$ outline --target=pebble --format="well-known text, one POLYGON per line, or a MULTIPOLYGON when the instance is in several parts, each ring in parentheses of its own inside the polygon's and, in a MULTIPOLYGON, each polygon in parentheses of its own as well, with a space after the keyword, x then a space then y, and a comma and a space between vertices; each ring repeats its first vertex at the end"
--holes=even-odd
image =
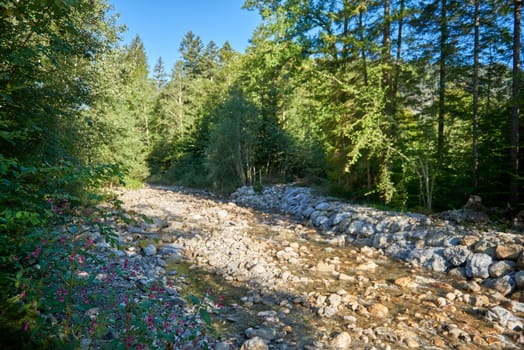
POLYGON ((330 343, 331 347, 335 349, 348 349, 352 342, 351 336, 346 332, 341 332, 332 339, 330 343))
POLYGON ((374 317, 380 318, 384 318, 389 315, 389 310, 385 305, 378 303, 377 303, 368 307, 367 309, 370 315, 374 317))

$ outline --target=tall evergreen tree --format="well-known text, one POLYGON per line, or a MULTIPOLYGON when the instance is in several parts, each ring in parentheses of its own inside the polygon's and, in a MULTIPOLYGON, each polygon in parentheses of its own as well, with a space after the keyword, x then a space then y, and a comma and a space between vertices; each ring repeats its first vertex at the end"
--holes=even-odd
POLYGON ((157 85, 157 88, 160 90, 166 85, 167 81, 168 81, 164 63, 162 57, 160 56, 157 61, 154 68, 153 73, 153 77, 157 85))
POLYGON ((511 103, 512 109, 511 118, 510 147, 511 169, 511 174, 512 176, 510 188, 510 202, 515 208, 519 203, 519 182, 518 180, 520 168, 519 160, 519 118, 520 110, 519 106, 520 102, 520 93, 521 85, 520 81, 521 77, 520 59, 521 51, 521 16, 522 0, 513 0, 513 58, 512 81, 512 94, 511 103))

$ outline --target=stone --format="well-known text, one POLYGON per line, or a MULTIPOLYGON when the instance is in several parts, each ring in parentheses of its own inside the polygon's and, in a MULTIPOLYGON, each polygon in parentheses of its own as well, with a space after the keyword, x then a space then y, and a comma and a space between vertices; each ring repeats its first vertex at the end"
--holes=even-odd
POLYGON ((358 220, 354 221, 349 225, 349 226, 346 233, 352 234, 356 234, 359 233, 362 228, 365 224, 365 222, 358 220))
POLYGON ((390 239, 388 234, 382 233, 377 233, 373 236, 372 245, 373 247, 378 248, 384 248, 388 246, 390 242, 390 239))
POLYGON ((327 318, 331 318, 338 314, 338 307, 336 307, 331 305, 321 308, 319 311, 319 315, 323 316, 327 318))
POLYGON ((516 285, 515 281, 511 275, 506 275, 500 278, 488 279, 484 281, 484 285, 487 287, 495 290, 506 296, 507 295, 514 291, 516 285))
POLYGON ((167 244, 160 246, 158 249, 158 254, 165 255, 178 255, 182 257, 183 257, 184 253, 184 247, 174 244, 167 244))
POLYGON ((259 328, 248 328, 245 332, 246 336, 249 338, 255 338, 257 337, 262 339, 265 341, 269 342, 274 339, 276 338, 277 334, 276 330, 273 328, 265 326, 263 326, 259 328))
POLYGON ((455 267, 457 268, 453 268, 448 271, 448 275, 453 278, 458 279, 463 279, 467 278, 466 274, 466 270, 465 267, 455 267))
POLYGON ((321 261, 316 266, 316 270, 319 272, 332 272, 335 270, 335 266, 321 261))
POLYGON ((474 253, 484 253, 493 256, 495 255, 496 245, 492 242, 486 239, 480 239, 475 245, 473 249, 474 253))
POLYGON ((338 225, 344 221, 348 218, 348 214, 346 213, 335 213, 332 218, 332 223, 334 226, 338 225))
POLYGON ((524 290, 524 271, 520 271, 516 273, 515 273, 514 277, 516 284, 516 288, 520 290, 524 290))
POLYGON ((267 270, 265 266, 263 264, 259 263, 250 268, 250 274, 255 275, 265 275, 267 270))
POLYGON ((451 265, 457 267, 463 265, 466 261, 468 257, 472 254, 470 250, 465 246, 455 246, 453 247, 449 247, 445 249, 444 249, 443 253, 444 257, 448 260, 451 265))
POLYGON ((522 330, 523 326, 522 322, 510 311, 500 306, 495 306, 489 310, 486 314, 486 319, 490 321, 499 323, 502 326, 510 330, 516 330, 516 328, 520 328, 522 330))
POLYGON ((402 288, 412 289, 416 289, 418 286, 418 285, 411 277, 407 276, 403 277, 401 277, 396 279, 394 282, 394 284, 402 288))
POLYGON ((328 211, 330 208, 330 204, 327 202, 320 202, 315 206, 315 210, 316 209, 320 211, 328 211))
POLYGON ((353 276, 348 275, 343 273, 341 273, 338 275, 338 279, 341 281, 355 282, 355 277, 353 276))
POLYGON ((378 266, 376 263, 371 260, 364 263, 358 265, 355 269, 358 271, 374 271, 378 266))
POLYGON ((389 257, 396 258, 402 260, 407 260, 410 254, 412 247, 405 242, 399 242, 391 244, 385 250, 386 255, 391 256, 389 257))
POLYGON ((503 245, 497 245, 495 251, 495 257, 500 260, 517 260, 523 249, 522 245, 512 244, 505 244, 503 245))
POLYGON ((419 348, 420 346, 418 342, 413 338, 407 338, 406 340, 406 344, 408 347, 409 348, 419 348))
POLYGON ((383 318, 387 317, 389 313, 389 309, 384 305, 379 303, 377 303, 368 307, 367 309, 371 316, 379 318, 383 318))
POLYGON ((327 230, 328 229, 330 225, 330 221, 328 217, 323 215, 321 215, 312 220, 314 222, 312 222, 314 226, 319 228, 323 230, 327 230))
POLYGON ((466 275, 471 278, 473 277, 478 278, 482 278, 484 279, 489 277, 489 267, 492 262, 492 257, 487 254, 483 253, 476 253, 468 257, 466 264, 466 275))
POLYGON ((338 334, 330 341, 330 346, 335 349, 347 349, 350 347, 352 340, 350 335, 346 332, 342 332, 338 334))
POLYGON ((155 255, 157 251, 156 247, 152 244, 150 244, 144 248, 143 249, 144 253, 146 256, 150 256, 155 255))
POLYGON ((524 252, 522 252, 518 258, 517 261, 517 268, 520 270, 524 270, 524 252))
POLYGON ((471 296, 470 301, 471 305, 475 306, 476 307, 484 307, 489 305, 489 299, 484 295, 473 295, 475 296, 471 296))
POLYGON ((424 267, 432 269, 433 271, 440 272, 444 272, 448 270, 449 266, 449 264, 447 260, 442 256, 438 254, 434 254, 432 258, 432 259, 425 264, 424 267))
POLYGON ((330 295, 327 300, 331 306, 335 307, 335 308, 339 306, 342 300, 342 297, 339 295, 334 293, 330 295))
POLYGON ((465 208, 478 211, 482 211, 485 209, 483 205, 482 204, 482 199, 480 196, 476 195, 470 195, 467 202, 464 206, 464 208, 465 208))
POLYGON ((363 236, 366 237, 370 237, 374 235, 375 231, 374 227, 373 225, 369 223, 365 223, 360 229, 358 233, 358 234, 363 236))
POLYGON ((338 235, 333 238, 329 240, 329 244, 337 246, 344 246, 346 242, 346 236, 344 235, 338 235))
POLYGON ((217 342, 215 345, 214 349, 217 350, 231 350, 231 345, 227 343, 223 342, 217 342))
POLYGON ((240 350, 268 350, 269 348, 262 338, 258 337, 254 337, 244 342, 241 347, 240 350))
POLYGON ((502 276, 514 270, 516 263, 510 260, 504 260, 502 261, 498 261, 490 265, 489 269, 489 275, 494 278, 497 278, 502 276))
POLYGON ((461 238, 461 244, 465 246, 470 247, 474 246, 480 239, 478 236, 472 235, 467 235, 461 238))

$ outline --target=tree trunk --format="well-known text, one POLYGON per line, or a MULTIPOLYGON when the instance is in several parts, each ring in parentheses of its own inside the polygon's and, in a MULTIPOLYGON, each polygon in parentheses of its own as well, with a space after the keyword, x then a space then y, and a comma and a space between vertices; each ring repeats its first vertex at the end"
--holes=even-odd
MULTIPOLYGON (((382 53, 383 75, 382 80, 383 88, 387 93, 389 97, 390 95, 391 82, 390 75, 390 63, 391 41, 391 37, 390 33, 391 31, 390 8, 390 0, 384 0, 384 17, 383 40, 383 49, 382 53)), ((391 113, 390 108, 386 108, 386 113, 391 113)), ((391 106, 391 102, 389 98, 388 99, 387 105, 391 106)))
POLYGON ((514 22, 513 45, 513 63, 512 86, 512 112, 511 119, 510 148, 511 170, 512 176, 510 184, 510 202, 513 207, 519 206, 519 189, 518 185, 519 165, 519 106, 520 84, 520 39, 521 33, 520 25, 522 0, 514 0, 514 22))
POLYGON ((442 161, 444 149, 444 126, 445 104, 446 73, 447 45, 448 30, 447 26, 447 4, 446 0, 441 0, 440 36, 440 51, 439 74, 439 93, 438 116, 438 128, 437 151, 437 167, 440 168, 442 161))
POLYGON ((401 67, 401 55, 403 28, 403 22, 405 7, 405 0, 400 0, 400 7, 398 23, 397 48, 395 66, 394 76, 392 84, 391 93, 391 100, 392 106, 391 108, 394 114, 397 108, 397 101, 398 87, 400 75, 401 67))
POLYGON ((479 162, 478 147, 478 138, 479 108, 479 53, 480 49, 479 30, 479 6, 480 0, 475 0, 474 7, 475 5, 474 14, 474 55, 473 78, 473 118, 473 166, 472 179, 473 187, 476 189, 478 185, 478 166, 479 162))
POLYGON ((363 12, 361 8, 359 11, 359 33, 362 47, 361 48, 361 53, 363 68, 363 75, 364 85, 367 86, 368 84, 367 64, 367 60, 365 48, 365 39, 363 21, 363 12))

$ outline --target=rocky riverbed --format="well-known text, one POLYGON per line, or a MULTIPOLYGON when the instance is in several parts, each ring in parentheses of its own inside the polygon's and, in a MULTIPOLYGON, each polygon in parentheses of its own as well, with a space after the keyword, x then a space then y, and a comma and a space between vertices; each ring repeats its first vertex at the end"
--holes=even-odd
POLYGON ((177 302, 177 307, 184 307, 185 292, 209 288, 224 298, 222 311, 213 317, 215 328, 220 332, 209 337, 212 348, 219 349, 439 349, 518 349, 524 347, 524 305, 521 301, 523 257, 521 236, 491 231, 483 232, 417 214, 384 212, 313 195, 309 189, 276 185, 257 194, 250 188, 241 188, 229 199, 221 199, 209 193, 174 187, 154 187, 125 191, 120 195, 125 208, 150 217, 153 221, 119 227, 118 234, 124 250, 116 254, 120 264, 125 260, 137 266, 142 275, 127 284, 127 288, 140 287, 153 280, 161 281, 177 302))

